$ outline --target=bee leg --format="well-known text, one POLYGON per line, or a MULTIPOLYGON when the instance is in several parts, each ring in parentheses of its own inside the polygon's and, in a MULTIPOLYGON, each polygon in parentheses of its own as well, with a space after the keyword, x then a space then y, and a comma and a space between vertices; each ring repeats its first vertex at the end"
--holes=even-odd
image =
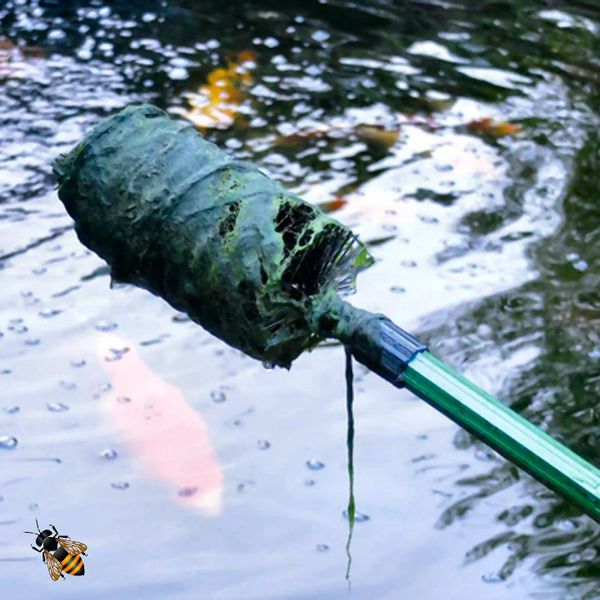
POLYGON ((58 532, 54 525, 50 524, 50 526, 54 531, 55 535, 58 535, 58 532))
POLYGON ((69 539, 69 536, 67 535, 57 535, 57 538, 64 539, 62 538, 69 539))
POLYGON ((40 553, 42 552, 42 549, 38 549, 36 546, 32 545, 31 544, 31 548, 37 552, 40 553))

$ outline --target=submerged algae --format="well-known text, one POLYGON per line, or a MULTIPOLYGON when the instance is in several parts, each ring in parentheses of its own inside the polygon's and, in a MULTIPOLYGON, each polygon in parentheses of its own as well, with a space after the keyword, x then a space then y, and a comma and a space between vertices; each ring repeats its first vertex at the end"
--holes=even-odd
POLYGON ((100 123, 71 153, 58 158, 53 165, 59 184, 59 196, 75 221, 78 238, 110 264, 113 279, 145 288, 164 299, 230 345, 255 358, 281 366, 289 366, 296 357, 321 339, 310 313, 324 298, 352 288, 357 273, 372 263, 367 250, 349 229, 283 188, 251 164, 236 160, 200 136, 188 123, 175 121, 153 105, 132 106, 100 123))

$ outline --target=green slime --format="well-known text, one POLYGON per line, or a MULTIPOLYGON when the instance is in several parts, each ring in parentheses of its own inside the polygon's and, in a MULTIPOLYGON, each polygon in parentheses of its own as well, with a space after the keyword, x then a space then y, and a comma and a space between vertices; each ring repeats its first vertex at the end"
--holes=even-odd
POLYGON ((190 124, 174 120, 153 105, 131 106, 100 123, 69 153, 58 158, 52 166, 59 183, 59 196, 73 220, 80 240, 109 263, 113 280, 140 286, 161 297, 228 344, 257 359, 287 368, 302 351, 313 347, 324 337, 318 328, 318 307, 330 304, 341 293, 352 291, 356 274, 373 262, 365 247, 349 229, 285 189, 251 164, 235 159, 205 139, 190 124))

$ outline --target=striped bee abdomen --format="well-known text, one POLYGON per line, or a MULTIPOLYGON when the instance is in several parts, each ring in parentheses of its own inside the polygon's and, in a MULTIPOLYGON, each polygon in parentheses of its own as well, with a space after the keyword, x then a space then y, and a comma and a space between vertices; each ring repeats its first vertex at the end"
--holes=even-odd
POLYGON ((60 562, 63 568, 62 573, 66 574, 79 576, 84 575, 85 569, 82 557, 78 554, 74 555, 67 553, 65 549, 60 546, 54 553, 55 558, 60 562))

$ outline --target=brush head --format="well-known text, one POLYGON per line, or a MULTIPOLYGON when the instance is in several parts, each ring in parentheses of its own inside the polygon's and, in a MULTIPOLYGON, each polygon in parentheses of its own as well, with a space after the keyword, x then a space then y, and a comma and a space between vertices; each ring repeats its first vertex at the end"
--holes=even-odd
POLYGON ((311 311, 327 294, 352 291, 356 273, 373 262, 364 246, 349 229, 280 186, 250 163, 238 161, 204 139, 191 125, 176 121, 152 105, 131 106, 97 125, 73 151, 58 158, 52 166, 59 183, 59 196, 74 221, 79 240, 109 263, 114 280, 141 286, 168 301, 214 335, 256 359, 287 367, 299 354, 321 340, 311 323, 311 311))

